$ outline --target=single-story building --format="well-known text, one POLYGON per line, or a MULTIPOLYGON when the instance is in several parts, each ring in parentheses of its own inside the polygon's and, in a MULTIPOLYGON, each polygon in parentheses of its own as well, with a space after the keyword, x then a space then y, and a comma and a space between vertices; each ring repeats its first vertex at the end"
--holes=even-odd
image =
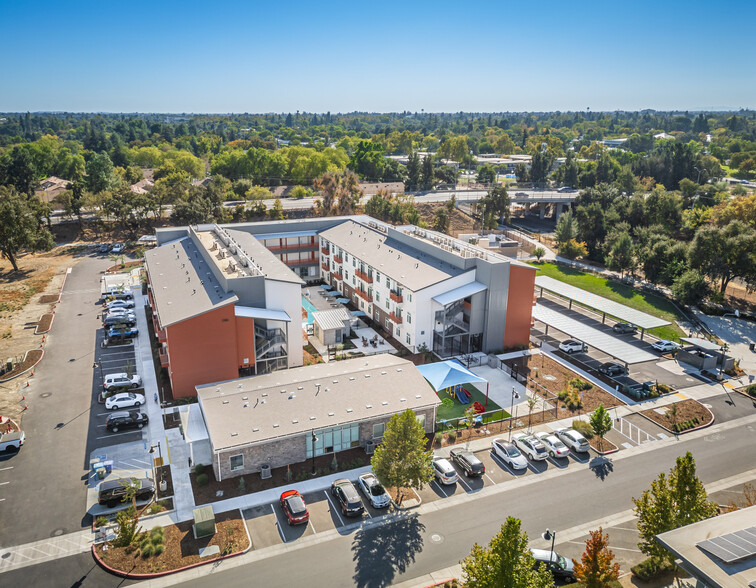
POLYGON ((434 432, 436 409, 441 401, 411 361, 387 354, 383 354, 285 370, 268 374, 197 386, 197 394, 212 453, 212 465, 217 480, 259 472, 266 463, 271 469, 305 461, 313 456, 336 453, 380 440, 390 416, 412 409, 428 434, 434 432))
POLYGON ((702 338, 688 337, 681 337, 681 341, 689 345, 679 349, 676 356, 678 362, 690 365, 699 370, 707 370, 713 372, 720 368, 724 371, 732 369, 735 364, 735 358, 730 357, 725 355, 722 346, 702 338))
POLYGON ((341 307, 335 309, 323 311, 317 311, 312 313, 313 319, 313 335, 321 342, 325 345, 335 345, 342 344, 349 336, 352 317, 349 312, 345 307, 341 307))

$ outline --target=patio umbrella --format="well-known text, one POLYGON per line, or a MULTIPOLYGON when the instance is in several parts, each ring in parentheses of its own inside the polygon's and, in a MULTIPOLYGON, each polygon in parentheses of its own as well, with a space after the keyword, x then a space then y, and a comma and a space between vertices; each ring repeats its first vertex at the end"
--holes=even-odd
POLYGON ((333 287, 330 285, 321 285, 320 288, 324 290, 331 290, 333 287))

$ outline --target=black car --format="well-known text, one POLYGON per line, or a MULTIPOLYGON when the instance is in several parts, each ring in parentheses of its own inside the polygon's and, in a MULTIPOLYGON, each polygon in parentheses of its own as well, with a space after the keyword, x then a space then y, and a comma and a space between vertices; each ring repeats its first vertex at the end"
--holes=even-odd
POLYGON ((458 449, 454 449, 450 451, 450 457, 463 471, 467 477, 479 477, 485 473, 485 466, 472 452, 458 449))
POLYGON ((332 483, 331 488, 332 495, 338 500, 342 513, 346 516, 358 516, 362 515, 364 511, 364 507, 355 487, 348 479, 338 479, 332 483))
POLYGON ((622 334, 634 333, 637 331, 637 327, 623 322, 619 322, 612 326, 613 333, 622 334))
POLYGON ((600 365, 598 369, 599 372, 605 375, 612 377, 625 374, 627 370, 625 367, 617 363, 611 362, 607 362, 600 365))
POLYGON ((108 431, 115 432, 122 430, 134 428, 141 429, 149 422, 148 415, 138 411, 119 411, 108 415, 106 422, 106 427, 108 431))
MULTIPOLYGON (((119 478, 121 479, 108 480, 101 483, 99 488, 98 497, 98 504, 112 508, 123 502, 126 495, 126 488, 131 485, 132 480, 128 478, 119 478)), ((151 499, 154 493, 154 483, 148 478, 137 479, 137 484, 139 488, 136 495, 136 500, 142 501, 151 499)))

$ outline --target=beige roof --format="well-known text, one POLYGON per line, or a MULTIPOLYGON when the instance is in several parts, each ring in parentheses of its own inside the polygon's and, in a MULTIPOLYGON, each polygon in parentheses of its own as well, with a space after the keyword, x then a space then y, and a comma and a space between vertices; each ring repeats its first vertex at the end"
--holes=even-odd
POLYGON ((252 260, 256 266, 260 268, 266 279, 304 284, 304 281, 289 268, 275 255, 271 252, 254 236, 244 231, 232 229, 224 226, 224 230, 235 240, 237 244, 252 260))
POLYGON ((212 444, 215 451, 273 440, 277 438, 301 434, 313 430, 384 417, 409 409, 416 410, 440 405, 438 397, 414 365, 408 361, 389 354, 381 354, 368 357, 327 363, 279 371, 267 374, 196 387, 212 444))
POLYGON ((150 279, 153 295, 162 328, 235 302, 239 299, 233 292, 226 293, 216 279, 192 241, 188 236, 177 241, 158 247, 145 253, 145 263, 150 279))
POLYGON ((313 320, 318 323, 323 330, 341 329, 345 327, 344 322, 350 320, 351 316, 346 308, 342 307, 331 310, 317 311, 312 313, 313 320))
POLYGON ((143 179, 134 184, 131 185, 130 188, 134 193, 139 194, 146 194, 154 187, 154 183, 151 179, 143 178, 143 179))
MULTIPOLYGON (((452 266, 409 246, 399 242, 378 231, 372 229, 354 221, 349 220, 337 226, 322 232, 320 236, 369 265, 376 271, 388 276, 410 290, 417 291, 464 272, 459 268, 452 266)), ((350 261, 348 268, 353 269, 350 261)))

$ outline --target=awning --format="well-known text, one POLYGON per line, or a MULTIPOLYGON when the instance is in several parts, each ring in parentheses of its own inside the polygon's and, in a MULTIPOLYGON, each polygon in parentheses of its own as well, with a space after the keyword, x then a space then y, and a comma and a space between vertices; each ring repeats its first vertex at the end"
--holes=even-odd
POLYGON ((348 303, 351 301, 347 298, 338 298, 336 301, 336 302, 344 304, 348 303))
POLYGON ((485 378, 478 376, 466 368, 457 360, 449 360, 441 362, 421 365, 416 368, 437 392, 456 385, 463 384, 481 382, 488 382, 485 378))
POLYGON ((722 347, 708 340, 702 338, 686 337, 681 337, 680 340, 688 343, 700 349, 710 351, 720 351, 722 347))
POLYGON ((334 288, 330 285, 326 285, 328 284, 319 286, 320 289, 325 290, 331 290, 334 288))
POLYGON ((235 308, 235 316, 267 320, 272 320, 289 322, 292 320, 285 311, 281 310, 251 307, 236 305, 235 308))
POLYGON ((484 284, 474 281, 455 289, 439 295, 432 299, 443 306, 486 290, 487 288, 484 284))
POLYGON ((367 316, 365 312, 360 310, 356 311, 350 311, 350 314, 354 317, 356 317, 367 316))

